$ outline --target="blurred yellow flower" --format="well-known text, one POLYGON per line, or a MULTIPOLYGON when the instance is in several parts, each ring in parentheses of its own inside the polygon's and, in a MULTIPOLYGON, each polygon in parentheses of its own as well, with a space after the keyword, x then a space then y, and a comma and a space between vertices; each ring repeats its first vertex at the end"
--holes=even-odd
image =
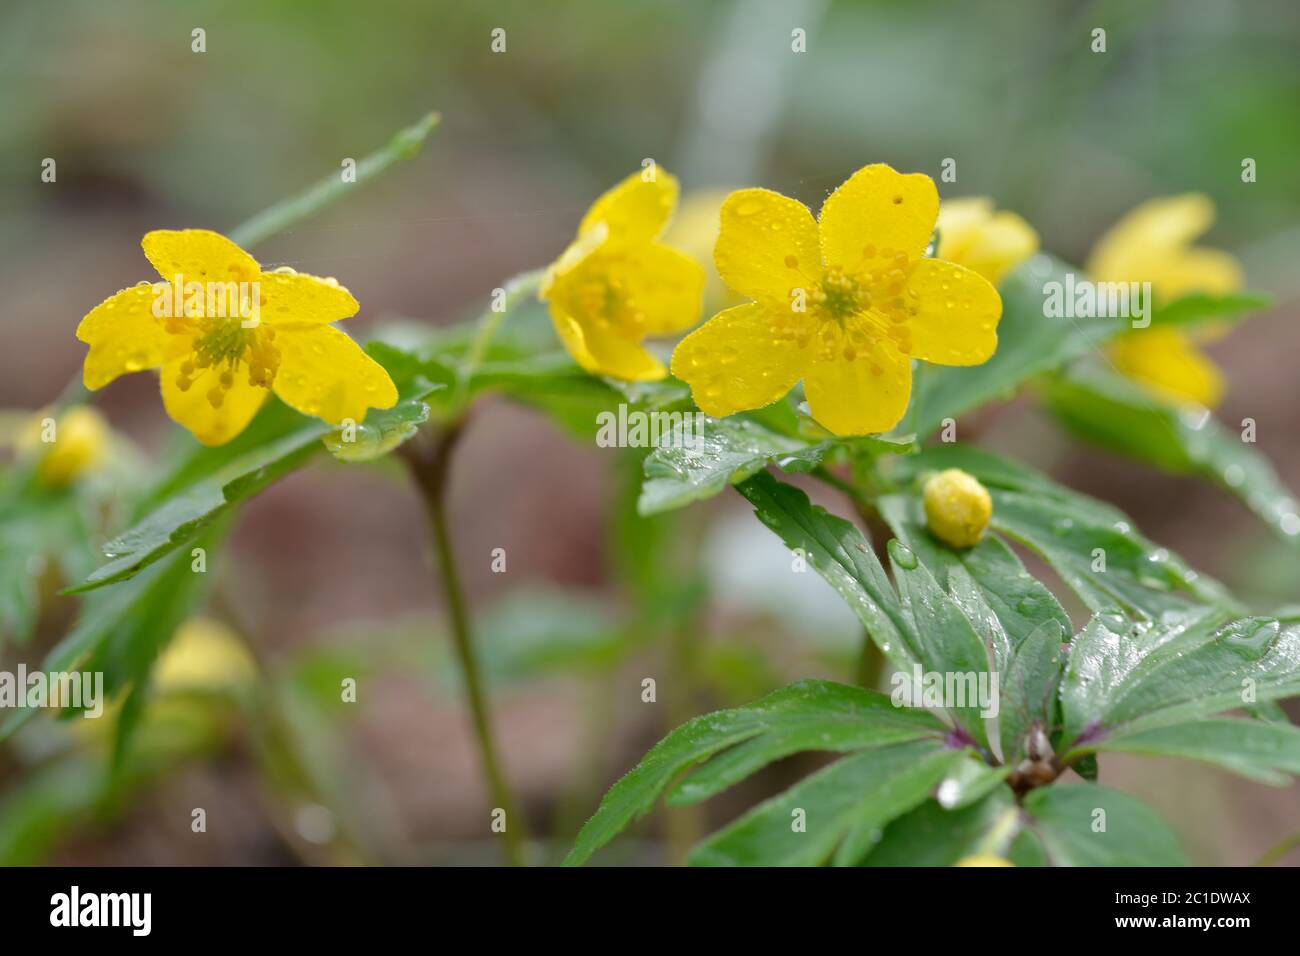
POLYGON ((979 273, 995 285, 1038 250, 1040 238, 1030 225, 1016 213, 1004 210, 996 210, 991 199, 984 197, 968 197, 941 202, 938 218, 939 244, 935 254, 937 258, 962 265, 979 273))
POLYGON ((700 314, 704 272, 690 257, 659 241, 676 206, 678 187, 676 179, 660 168, 652 167, 632 175, 598 199, 581 221, 576 239, 547 270, 539 289, 539 298, 547 303, 557 335, 576 362, 589 372, 634 381, 654 380, 666 377, 665 366, 641 344, 645 337, 679 332, 694 323, 700 314))
MULTIPOLYGON (((1150 282, 1155 299, 1166 301, 1191 292, 1226 294, 1242 287, 1242 271, 1236 259, 1226 252, 1190 245, 1211 226, 1215 213, 1212 201, 1202 194, 1188 194, 1151 200, 1135 208, 1111 228, 1097 243, 1085 267, 1094 280, 1120 282, 1150 282)), ((1112 342, 1110 356, 1120 371, 1157 393, 1178 401, 1189 401, 1212 408, 1221 400, 1225 386, 1218 368, 1200 352, 1189 335, 1174 327, 1159 327, 1129 332, 1112 342)))
POLYGON ((922 174, 902 175, 884 164, 862 167, 824 201, 818 222, 803 204, 766 189, 746 189, 732 193, 723 205, 714 262, 727 285, 755 300, 719 313, 679 343, 672 359, 673 373, 690 384, 697 406, 718 418, 775 402, 802 378, 811 414, 834 434, 847 435, 887 431, 902 419, 911 393, 911 357, 946 365, 977 365, 995 352, 1002 305, 996 289, 980 274, 957 264, 924 258, 940 208, 934 181, 922 174))
POLYGON ((988 854, 980 854, 963 857, 953 865, 957 867, 1014 867, 1013 863, 1003 858, 988 854))
POLYGON ((153 689, 159 694, 201 691, 216 691, 249 685, 256 679, 257 665, 237 633, 221 622, 208 618, 196 617, 187 620, 178 628, 170 643, 155 663, 152 674, 153 689))
POLYGON ((109 440, 109 428, 100 414, 87 406, 77 406, 66 411, 56 420, 47 412, 39 412, 26 423, 16 445, 21 453, 37 457, 36 478, 43 485, 54 488, 66 487, 100 465, 106 459, 109 440))
POLYGON ((720 230, 720 214, 722 205, 729 194, 727 190, 704 190, 689 193, 682 199, 679 209, 663 238, 665 243, 684 252, 698 263, 704 271, 705 279, 703 298, 704 309, 710 313, 744 303, 745 298, 727 286, 713 267, 713 254, 720 230))
POLYGON ((227 238, 209 230, 153 230, 142 239, 143 251, 164 282, 142 282, 105 300, 81 320, 76 337, 90 346, 82 372, 87 389, 100 389, 124 373, 160 368, 162 397, 167 413, 205 445, 222 445, 241 433, 272 391, 300 412, 337 425, 348 419, 361 423, 369 408, 392 408, 398 392, 386 372, 348 336, 328 323, 355 315, 359 304, 337 281, 280 269, 264 272, 255 260, 227 238))
POLYGON ((926 481, 923 492, 923 503, 929 529, 937 538, 955 548, 969 548, 978 543, 989 523, 992 513, 992 502, 989 493, 977 479, 963 470, 951 468, 935 474, 926 481))

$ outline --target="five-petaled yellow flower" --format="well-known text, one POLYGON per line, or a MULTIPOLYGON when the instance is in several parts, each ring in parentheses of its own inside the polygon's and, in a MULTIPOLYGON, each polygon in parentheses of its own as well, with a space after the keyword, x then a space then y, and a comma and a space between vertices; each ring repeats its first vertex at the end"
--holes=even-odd
POLYGON ((704 280, 703 269, 686 255, 658 241, 664 231, 676 205, 678 186, 675 178, 657 167, 632 175, 599 198, 581 221, 576 239, 547 270, 538 293, 547 303, 558 336, 575 361, 589 372, 633 381, 654 380, 666 377, 665 365, 641 344, 645 337, 680 332, 699 318, 704 280))
MULTIPOLYGON (((1224 294, 1241 288, 1242 272, 1237 260, 1227 252, 1190 245, 1214 222, 1214 206, 1209 198, 1198 193, 1152 200, 1136 207, 1111 228, 1097 243, 1085 268, 1095 280, 1114 282, 1150 282, 1156 301, 1166 301, 1191 292, 1224 294)), ((1224 389, 1223 378, 1214 364, 1201 353, 1190 336, 1176 327, 1156 327, 1127 333, 1111 343, 1110 354, 1118 370, 1156 392, 1179 401, 1190 401, 1212 408, 1221 400, 1224 389)))
POLYGON ((1039 236, 1026 221, 1014 212, 996 209, 991 199, 984 197, 964 197, 942 202, 938 218, 939 243, 935 253, 937 258, 963 265, 979 273, 996 285, 1010 272, 1035 253, 1039 245, 1039 236))
POLYGON ((824 426, 840 436, 888 431, 902 419, 911 393, 911 358, 947 365, 977 365, 995 352, 1002 301, 992 283, 970 268, 924 257, 939 211, 939 199, 933 180, 922 174, 903 175, 880 163, 859 170, 824 201, 818 222, 802 203, 765 189, 735 191, 723 205, 714 262, 727 284, 755 301, 722 311, 680 342, 672 357, 673 374, 689 383, 697 406, 715 418, 764 406, 781 398, 802 378, 811 414, 824 426))
POLYGON ((337 281, 281 269, 264 272, 255 260, 229 239, 208 230, 153 230, 141 240, 145 254, 164 282, 144 281, 105 300, 80 321, 76 336, 90 347, 83 368, 84 385, 91 390, 100 389, 124 373, 160 368, 162 398, 168 414, 207 446, 227 443, 243 430, 272 391, 294 409, 334 424, 363 420, 369 408, 390 408, 397 402, 397 390, 385 370, 344 333, 329 324, 356 314, 359 303, 337 281))

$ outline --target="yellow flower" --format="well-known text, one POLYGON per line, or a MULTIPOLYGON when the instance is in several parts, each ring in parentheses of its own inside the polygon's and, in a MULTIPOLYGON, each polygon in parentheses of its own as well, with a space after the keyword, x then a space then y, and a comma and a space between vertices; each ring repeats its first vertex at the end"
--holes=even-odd
MULTIPOLYGON (((1154 298, 1166 301, 1191 292, 1225 294, 1240 288, 1243 278, 1238 261, 1227 252, 1190 245, 1214 222, 1214 206, 1209 198, 1198 193, 1150 200, 1128 213, 1097 242, 1086 268, 1094 280, 1114 282, 1150 282, 1154 298)), ((1129 332, 1113 342, 1109 351, 1117 369, 1155 392, 1178 401, 1190 401, 1212 408, 1222 399, 1224 385, 1220 372, 1183 331, 1170 326, 1129 332)))
POLYGON ((984 197, 969 197, 941 202, 938 219, 939 243, 936 253, 937 258, 963 265, 979 273, 996 286, 1003 277, 1035 253, 1039 246, 1038 235, 1024 219, 1010 211, 996 211, 992 200, 984 197))
POLYGON ((177 693, 193 691, 211 691, 248 685, 256 679, 257 666, 245 645, 234 631, 219 621, 201 617, 187 619, 177 630, 170 644, 155 663, 152 675, 153 688, 160 693, 177 693))
POLYGON ((714 262, 727 284, 755 301, 720 312, 677 345, 672 362, 673 373, 690 384, 697 406, 718 418, 775 402, 802 378, 812 416, 839 436, 887 431, 902 419, 911 393, 911 357, 946 365, 978 365, 995 351, 1002 302, 995 288, 981 275, 962 266, 923 257, 935 224, 940 202, 932 179, 921 174, 901 175, 884 164, 861 168, 824 201, 818 222, 803 204, 766 189, 735 191, 723 205, 714 262))
POLYGON ((162 398, 168 414, 207 446, 227 443, 243 430, 272 391, 296 410, 337 425, 348 419, 361 422, 369 408, 392 408, 398 392, 386 372, 344 333, 329 324, 356 314, 358 303, 337 281, 280 269, 264 272, 255 260, 227 238, 208 230, 153 230, 142 239, 143 252, 165 281, 140 283, 105 300, 80 321, 76 337, 90 346, 82 372, 87 389, 100 389, 124 373, 160 368, 162 398))
POLYGON ((598 199, 581 221, 576 239, 546 271, 538 296, 547 303, 558 337, 577 363, 589 372, 635 381, 662 379, 667 374, 663 364, 640 344, 646 336, 671 334, 691 326, 700 314, 704 274, 700 266, 684 254, 657 241, 666 228, 677 200, 677 180, 660 168, 633 174, 598 199))
POLYGON ((988 854, 982 854, 963 857, 953 865, 959 867, 1014 867, 1013 863, 1003 858, 988 854))
POLYGON ((67 486, 98 466, 105 459, 109 437, 109 429, 103 418, 95 410, 85 406, 79 406, 70 409, 55 421, 49 422, 50 416, 43 411, 29 420, 18 440, 18 448, 25 453, 40 456, 36 466, 36 479, 47 487, 58 488, 67 486))
POLYGON ((978 543, 991 518, 992 502, 989 493, 975 477, 960 469, 952 468, 937 473, 926 481, 923 492, 923 501, 929 529, 937 538, 955 548, 969 548, 978 543))

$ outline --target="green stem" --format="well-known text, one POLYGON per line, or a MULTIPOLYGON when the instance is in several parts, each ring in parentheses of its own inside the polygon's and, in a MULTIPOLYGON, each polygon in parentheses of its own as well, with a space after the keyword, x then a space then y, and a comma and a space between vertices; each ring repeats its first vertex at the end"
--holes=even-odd
POLYGON ((354 181, 345 182, 339 172, 331 173, 299 194, 274 205, 246 221, 231 232, 229 238, 245 249, 252 247, 308 217, 340 198, 350 190, 375 177, 399 161, 414 158, 420 151, 427 138, 440 123, 441 115, 432 111, 416 123, 397 132, 386 146, 360 160, 356 165, 354 181))
POLYGON ((428 514, 432 542, 436 553, 439 577, 454 646, 464 685, 487 788, 496 806, 506 813, 505 850, 507 861, 512 866, 523 865, 524 826, 502 771, 472 634, 468 611, 446 518, 446 489, 452 450, 462 431, 462 421, 450 426, 431 442, 425 432, 402 446, 401 453, 407 462, 428 514))

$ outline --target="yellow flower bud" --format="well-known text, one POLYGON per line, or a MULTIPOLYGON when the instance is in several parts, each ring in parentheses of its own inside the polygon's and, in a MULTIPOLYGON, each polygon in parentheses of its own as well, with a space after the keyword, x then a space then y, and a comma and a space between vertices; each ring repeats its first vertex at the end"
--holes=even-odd
POLYGON ((101 463, 106 456, 109 428, 97 411, 87 406, 78 406, 67 411, 61 418, 49 423, 48 413, 40 413, 32 419, 19 441, 20 448, 25 452, 39 456, 36 474, 38 482, 48 487, 60 488, 70 484, 101 463))
POLYGON ((251 684, 256 679, 257 665, 240 637, 230 628, 218 621, 196 616, 186 621, 178 628, 171 643, 155 663, 153 674, 154 689, 160 693, 222 690, 251 684))
POLYGON ((953 866, 960 867, 1014 867, 1014 864, 1004 858, 988 854, 979 854, 965 857, 957 861, 953 866))
POLYGON ((988 524, 992 513, 992 503, 989 493, 977 479, 962 470, 953 468, 942 471, 929 478, 924 487, 924 505, 928 526, 935 537, 955 548, 969 548, 977 544, 988 524))

